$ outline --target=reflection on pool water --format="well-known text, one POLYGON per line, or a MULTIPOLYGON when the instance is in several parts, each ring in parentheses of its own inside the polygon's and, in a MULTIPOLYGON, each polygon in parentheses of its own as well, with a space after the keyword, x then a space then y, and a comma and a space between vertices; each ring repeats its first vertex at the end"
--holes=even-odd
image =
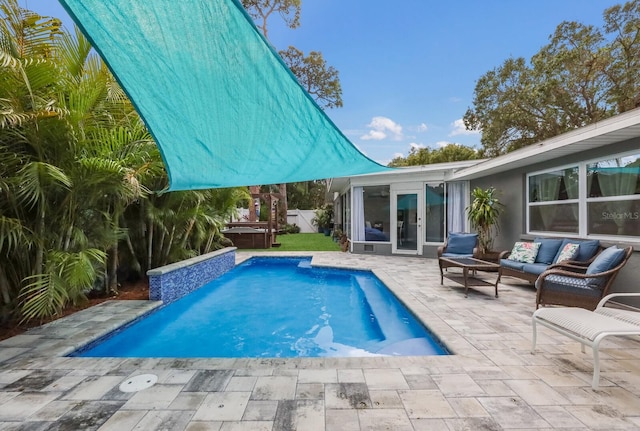
POLYGON ((181 299, 161 308, 101 341, 78 351, 73 356, 98 357, 334 357, 396 355, 439 355, 448 354, 443 346, 397 299, 371 272, 310 267, 311 258, 279 258, 267 257, 249 259, 224 275, 181 299))

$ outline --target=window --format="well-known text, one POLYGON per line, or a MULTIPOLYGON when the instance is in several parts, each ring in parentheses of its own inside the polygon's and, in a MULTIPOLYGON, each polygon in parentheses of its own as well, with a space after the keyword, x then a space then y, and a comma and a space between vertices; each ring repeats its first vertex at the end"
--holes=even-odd
POLYGON ((426 242, 444 242, 445 211, 445 194, 444 183, 438 184, 426 184, 425 207, 425 236, 426 242))
POLYGON ((527 216, 529 232, 547 232, 575 234, 581 236, 629 236, 640 237, 640 154, 626 154, 605 159, 590 161, 574 166, 531 174, 527 178, 527 216))
POLYGON ((587 210, 587 234, 634 236, 640 236, 640 154, 598 161, 586 164, 587 210))
POLYGON ((383 185, 381 186, 367 186, 363 187, 363 200, 365 228, 365 241, 389 241, 391 228, 390 223, 390 185, 383 185))
POLYGON ((578 200, 579 186, 578 167, 574 166, 558 170, 530 175, 528 179, 528 218, 530 231, 545 231, 563 233, 579 233, 579 209, 578 200))

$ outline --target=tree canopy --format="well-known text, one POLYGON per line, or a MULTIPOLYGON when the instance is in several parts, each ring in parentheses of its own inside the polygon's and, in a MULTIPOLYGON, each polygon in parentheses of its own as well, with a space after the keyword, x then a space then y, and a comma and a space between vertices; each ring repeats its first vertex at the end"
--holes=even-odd
POLYGON ((604 27, 598 28, 575 22, 561 22, 546 44, 528 61, 523 58, 509 58, 500 66, 484 74, 477 82, 474 93, 473 108, 469 108, 463 117, 466 129, 482 131, 481 156, 494 157, 558 135, 629 110, 638 106, 640 82, 639 66, 640 60, 640 0, 634 0, 621 5, 614 6, 603 11, 604 27))
MULTIPOLYGON (((280 50, 279 53, 301 85, 310 94, 323 109, 342 106, 342 92, 339 79, 339 73, 334 67, 327 65, 320 51, 311 51, 309 55, 290 45, 287 50, 280 50)), ((273 14, 277 13, 288 27, 294 29, 300 27, 301 0, 242 0, 242 4, 265 37, 268 39, 268 22, 273 14)))
POLYGON ((438 149, 412 147, 409 154, 405 157, 399 156, 394 158, 388 165, 392 167, 397 167, 414 166, 457 161, 473 160, 478 158, 477 151, 472 148, 459 144, 449 144, 438 149))

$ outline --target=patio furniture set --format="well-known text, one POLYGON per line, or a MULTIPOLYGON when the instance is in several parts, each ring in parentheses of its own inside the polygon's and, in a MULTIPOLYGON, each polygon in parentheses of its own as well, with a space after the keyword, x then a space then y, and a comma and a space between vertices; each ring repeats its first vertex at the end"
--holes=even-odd
POLYGON ((494 286, 496 299, 498 295, 498 285, 503 275, 530 281, 536 287, 536 309, 532 316, 533 336, 532 354, 535 350, 538 324, 544 326, 581 343, 582 353, 585 345, 592 348, 594 365, 592 388, 598 389, 600 368, 599 359, 599 348, 602 341, 609 336, 621 336, 640 335, 640 309, 619 304, 611 299, 629 297, 640 298, 640 293, 609 293, 612 284, 633 253, 633 247, 620 248, 613 246, 604 249, 597 240, 584 241, 565 238, 558 239, 536 238, 530 242, 517 242, 512 250, 500 253, 499 262, 490 262, 478 259, 477 234, 450 233, 448 240, 437 252, 442 284, 445 278, 464 285, 466 298, 470 286, 494 286), (484 275, 490 272, 497 273, 495 283, 484 275), (455 272, 449 273, 449 268, 460 268, 463 273, 455 272))
POLYGON ((499 253, 499 262, 492 262, 481 259, 477 246, 477 234, 465 233, 450 233, 444 245, 438 248, 438 259, 442 285, 445 278, 464 285, 466 298, 470 286, 494 286, 495 297, 498 297, 498 286, 503 276, 515 277, 529 282, 536 287, 536 309, 541 305, 577 306, 594 310, 602 298, 607 295, 620 270, 624 267, 633 252, 633 247, 619 248, 615 245, 607 248, 602 247, 598 240, 585 240, 542 238, 536 238, 530 242, 516 242, 512 250, 499 253), (486 279, 485 273, 497 273, 495 280, 486 279), (460 268, 462 272, 449 272, 449 268, 460 268))

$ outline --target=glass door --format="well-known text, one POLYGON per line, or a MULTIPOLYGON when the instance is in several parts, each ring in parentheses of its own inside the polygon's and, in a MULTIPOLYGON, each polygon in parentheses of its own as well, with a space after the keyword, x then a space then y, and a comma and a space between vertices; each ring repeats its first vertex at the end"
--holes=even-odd
POLYGON ((396 232, 395 238, 393 242, 393 252, 404 254, 421 254, 422 250, 422 235, 421 216, 419 212, 420 207, 419 202, 421 199, 421 192, 417 191, 396 191, 394 195, 395 212, 396 216, 395 220, 396 232))

